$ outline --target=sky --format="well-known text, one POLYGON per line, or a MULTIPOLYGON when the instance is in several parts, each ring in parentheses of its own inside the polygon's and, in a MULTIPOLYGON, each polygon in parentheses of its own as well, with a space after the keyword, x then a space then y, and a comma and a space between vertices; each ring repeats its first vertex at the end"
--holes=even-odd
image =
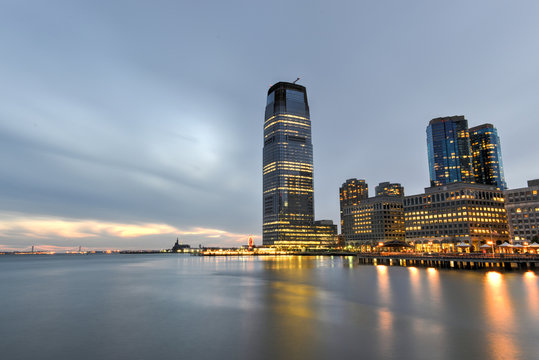
POLYGON ((314 155, 315 218, 339 221, 338 187, 348 178, 366 179, 372 196, 379 181, 401 182, 407 195, 422 193, 429 184, 425 129, 432 117, 465 115, 470 127, 490 122, 498 128, 508 188, 526 187, 526 180, 539 178, 539 40, 539 2, 534 0, 418 1, 216 1, 116 0, 112 1, 4 0, 0 3, 0 249, 30 249, 62 250, 78 248, 158 249, 171 247, 176 238, 193 246, 237 246, 247 243, 249 233, 260 245, 262 224, 262 157, 264 112, 267 90, 274 82, 300 79, 299 84, 306 86, 311 113, 314 155))

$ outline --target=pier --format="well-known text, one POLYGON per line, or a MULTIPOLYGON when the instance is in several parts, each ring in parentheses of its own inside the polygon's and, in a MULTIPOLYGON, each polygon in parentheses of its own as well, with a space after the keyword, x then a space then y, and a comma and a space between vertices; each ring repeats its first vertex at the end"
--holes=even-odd
POLYGON ((527 270, 539 268, 539 255, 533 254, 467 254, 463 253, 443 254, 392 253, 361 253, 356 255, 360 263, 366 264, 400 266, 406 266, 429 267, 453 269, 458 269, 481 270, 479 269, 527 270))

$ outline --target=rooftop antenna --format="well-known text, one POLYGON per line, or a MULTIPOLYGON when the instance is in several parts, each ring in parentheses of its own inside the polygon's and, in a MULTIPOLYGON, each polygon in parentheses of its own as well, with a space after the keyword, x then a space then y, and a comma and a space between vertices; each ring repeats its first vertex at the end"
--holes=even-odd
POLYGON ((300 80, 300 77, 299 77, 294 81, 291 83, 296 84, 296 82, 300 80))

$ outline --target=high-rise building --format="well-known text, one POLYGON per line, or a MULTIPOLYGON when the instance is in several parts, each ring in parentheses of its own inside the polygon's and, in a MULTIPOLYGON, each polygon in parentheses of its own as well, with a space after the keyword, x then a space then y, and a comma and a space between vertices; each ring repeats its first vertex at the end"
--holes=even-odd
POLYGON ((339 189, 340 206, 341 226, 341 233, 344 225, 343 220, 343 211, 346 206, 358 205, 360 201, 368 198, 368 185, 364 180, 360 180, 353 178, 345 181, 339 189))
POLYGON ((368 198, 368 184, 362 179, 360 180, 353 178, 345 181, 339 189, 340 203, 340 207, 342 211, 344 206, 357 205, 360 201, 368 198))
POLYGON ((398 183, 382 182, 377 186, 376 185, 375 190, 376 196, 404 196, 404 187, 400 184, 398 183))
POLYGON ((510 233, 513 240, 520 241, 535 241, 539 242, 539 180, 530 180, 526 188, 511 189, 504 192, 506 200, 505 206, 507 211, 510 233))
POLYGON ((270 88, 267 95, 267 103, 265 113, 263 159, 263 245, 292 246, 316 246, 333 244, 336 240, 335 234, 330 233, 328 229, 334 230, 326 224, 314 224, 313 178, 313 155, 311 135, 311 125, 308 101, 305 87, 294 83, 280 82, 270 88))
POLYGON ((455 182, 474 182, 471 153, 468 128, 468 123, 464 116, 446 117, 436 118, 430 121, 427 130, 427 138, 429 169, 431 186, 438 186, 455 182))
POLYGON ((504 175, 500 142, 496 128, 491 124, 484 124, 469 129, 473 169, 476 183, 496 186, 499 189, 503 190, 507 188, 504 175))

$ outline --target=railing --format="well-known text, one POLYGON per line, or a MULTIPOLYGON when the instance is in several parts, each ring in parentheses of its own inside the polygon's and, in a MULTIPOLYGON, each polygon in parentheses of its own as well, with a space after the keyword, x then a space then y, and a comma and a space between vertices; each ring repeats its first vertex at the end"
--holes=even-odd
POLYGON ((539 262, 539 254, 487 254, 453 253, 413 253, 391 252, 384 252, 382 253, 359 253, 358 256, 369 258, 388 258, 411 259, 429 259, 433 260, 436 259, 452 261, 454 260, 458 261, 473 260, 493 260, 502 261, 506 260, 511 261, 528 261, 539 262))

